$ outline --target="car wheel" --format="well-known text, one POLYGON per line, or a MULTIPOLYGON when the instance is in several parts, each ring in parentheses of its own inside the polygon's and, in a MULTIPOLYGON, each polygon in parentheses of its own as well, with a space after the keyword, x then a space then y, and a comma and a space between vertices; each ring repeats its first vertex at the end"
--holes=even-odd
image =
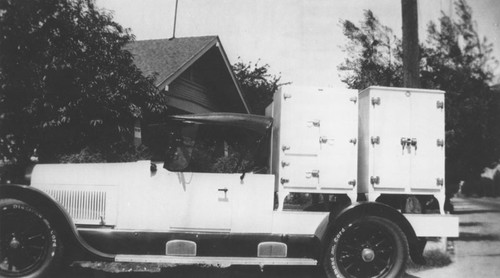
POLYGON ((373 216, 368 216, 355 219, 336 229, 327 247, 326 253, 323 262, 323 266, 328 277, 343 277, 347 278, 358 277, 401 277, 404 273, 408 256, 408 245, 406 237, 399 227, 394 223, 384 218, 373 216))
POLYGON ((0 200, 0 277, 24 277, 28 278, 41 277, 48 277, 55 272, 62 254, 62 245, 55 231, 47 219, 41 213, 31 206, 21 201, 9 199, 0 200))

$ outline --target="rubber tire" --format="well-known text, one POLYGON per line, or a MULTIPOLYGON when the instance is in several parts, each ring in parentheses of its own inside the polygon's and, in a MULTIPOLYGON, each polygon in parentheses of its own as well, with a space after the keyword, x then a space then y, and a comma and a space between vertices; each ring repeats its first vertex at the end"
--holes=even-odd
MULTIPOLYGON (((382 278, 403 277, 406 267, 407 261, 409 257, 407 238, 398 225, 384 218, 375 216, 366 216, 364 217, 350 220, 344 225, 334 230, 330 239, 324 255, 322 265, 327 277, 332 278, 352 278, 357 276, 351 275, 344 270, 344 267, 339 264, 338 256, 336 254, 339 244, 349 236, 349 232, 357 225, 370 225, 379 229, 390 238, 394 249, 389 265, 389 269, 372 277, 382 278)), ((367 278, 366 275, 359 275, 360 278, 367 278)))
MULTIPOLYGON (((46 217, 33 207, 21 201, 12 199, 2 199, 0 202, 0 219, 2 219, 10 213, 26 213, 33 221, 39 227, 43 229, 42 233, 47 236, 42 238, 43 252, 37 260, 23 271, 21 272, 15 272, 3 269, 2 266, 3 261, 6 257, 2 256, 0 259, 0 277, 10 277, 37 278, 54 277, 60 269, 60 265, 63 252, 63 245, 56 232, 46 217)), ((4 229, 8 229, 9 224, 3 223, 1 224, 6 228, 0 228, 0 237, 7 235, 4 229)), ((0 254, 4 253, 5 254, 8 247, 5 244, 0 247, 0 254)), ((10 240, 2 238, 0 241, 5 242, 10 240)))

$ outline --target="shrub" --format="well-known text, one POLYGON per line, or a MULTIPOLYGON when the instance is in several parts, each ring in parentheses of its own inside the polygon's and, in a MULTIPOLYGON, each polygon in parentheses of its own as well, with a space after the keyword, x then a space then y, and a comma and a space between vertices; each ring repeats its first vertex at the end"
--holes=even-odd
POLYGON ((130 143, 122 141, 114 144, 106 148, 102 146, 100 147, 87 147, 76 153, 60 155, 58 158, 58 163, 88 163, 111 162, 132 162, 140 160, 149 160, 152 156, 148 148, 142 145, 137 147, 130 143))

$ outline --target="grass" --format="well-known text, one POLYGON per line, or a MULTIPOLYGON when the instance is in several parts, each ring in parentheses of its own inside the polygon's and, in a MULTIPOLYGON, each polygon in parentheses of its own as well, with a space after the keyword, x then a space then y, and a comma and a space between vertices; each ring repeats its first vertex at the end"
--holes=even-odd
POLYGON ((424 265, 420 265, 413 263, 410 259, 407 266, 408 270, 418 271, 433 268, 437 268, 446 266, 452 263, 452 260, 450 256, 446 251, 438 249, 432 249, 428 250, 424 250, 424 257, 425 258, 427 263, 424 265))

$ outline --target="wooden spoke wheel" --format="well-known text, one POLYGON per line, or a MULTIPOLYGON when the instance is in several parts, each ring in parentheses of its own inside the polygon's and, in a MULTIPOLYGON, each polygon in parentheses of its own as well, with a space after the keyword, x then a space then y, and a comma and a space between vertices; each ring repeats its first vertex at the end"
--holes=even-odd
POLYGON ((52 228, 47 219, 40 213, 32 207, 22 202, 14 200, 1 200, 0 205, 0 277, 43 277, 48 275, 54 270, 57 259, 62 251, 56 233, 52 228))
POLYGON ((372 216, 365 217, 353 220, 346 225, 336 230, 327 249, 324 261, 325 271, 329 277, 357 277, 361 278, 376 277, 399 277, 404 273, 407 259, 408 259, 408 244, 405 235, 395 223, 383 218, 372 216))

